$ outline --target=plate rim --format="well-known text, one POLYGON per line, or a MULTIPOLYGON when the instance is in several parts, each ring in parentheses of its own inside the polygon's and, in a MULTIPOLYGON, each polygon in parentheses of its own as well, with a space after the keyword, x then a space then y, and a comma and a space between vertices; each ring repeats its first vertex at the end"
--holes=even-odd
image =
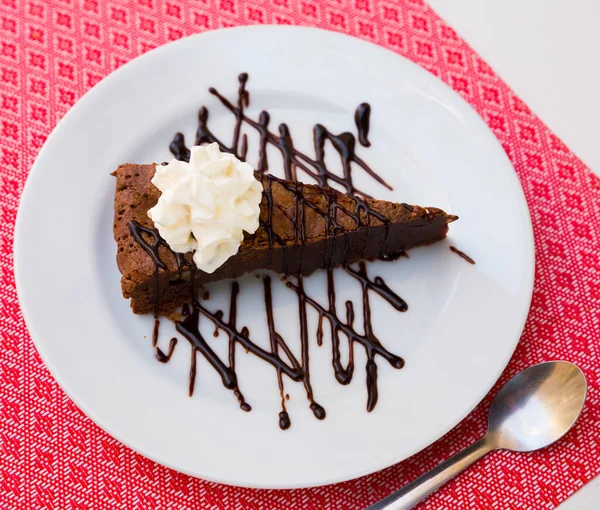
POLYGON ((171 469, 196 478, 238 487, 270 489, 288 489, 317 487, 356 479, 380 471, 405 460, 420 452, 444 436, 466 418, 480 403, 496 383, 508 365, 521 339, 530 309, 535 279, 535 245, 531 215, 520 179, 512 163, 496 137, 477 111, 445 82, 408 58, 390 49, 352 35, 321 28, 290 25, 243 25, 232 27, 222 28, 189 35, 180 39, 166 43, 132 59, 107 75, 80 97, 54 127, 38 154, 28 173, 20 199, 15 223, 13 247, 15 281, 19 305, 28 331, 35 347, 45 365, 62 390, 83 412, 94 423, 113 438, 139 454, 171 469), (133 65, 144 59, 151 59, 156 53, 167 51, 189 39, 208 39, 216 33, 229 32, 285 32, 326 33, 331 37, 357 41, 379 51, 394 55, 407 65, 425 72, 481 121, 483 135, 502 150, 498 152, 512 170, 511 175, 521 193, 515 199, 520 205, 525 237, 528 242, 529 264, 524 264, 527 299, 519 320, 519 331, 499 369, 493 376, 489 385, 483 385, 471 407, 452 424, 431 438, 423 440, 422 444, 415 444, 408 455, 401 455, 378 467, 370 467, 353 474, 333 477, 313 483, 283 484, 266 484, 231 480, 179 468, 136 445, 134 440, 125 439, 108 424, 104 423, 83 401, 73 397, 71 390, 64 382, 55 366, 49 361, 50 357, 33 325, 35 320, 28 311, 21 276, 23 270, 19 261, 23 234, 23 211, 27 206, 31 181, 41 170, 40 162, 57 135, 82 102, 90 102, 108 84, 117 79, 133 65))

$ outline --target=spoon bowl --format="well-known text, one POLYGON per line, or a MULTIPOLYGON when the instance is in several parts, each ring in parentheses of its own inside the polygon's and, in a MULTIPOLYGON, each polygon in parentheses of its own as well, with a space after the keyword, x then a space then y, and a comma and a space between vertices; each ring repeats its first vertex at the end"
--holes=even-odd
POLYGON ((537 365, 520 372, 501 388, 490 408, 488 423, 488 434, 497 447, 522 452, 531 451, 546 447, 563 437, 571 428, 577 419, 583 407, 587 392, 587 383, 583 372, 575 365, 561 360, 537 365))

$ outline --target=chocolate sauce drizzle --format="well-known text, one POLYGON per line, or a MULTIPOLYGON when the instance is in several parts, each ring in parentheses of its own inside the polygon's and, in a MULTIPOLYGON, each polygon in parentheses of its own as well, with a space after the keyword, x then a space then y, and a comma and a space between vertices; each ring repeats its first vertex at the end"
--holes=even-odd
MULTIPOLYGON (((364 334, 357 332, 354 323, 355 318, 354 305, 351 301, 346 301, 346 320, 337 315, 334 276, 333 268, 327 269, 327 276, 329 301, 327 308, 305 293, 302 276, 297 276, 295 282, 286 282, 286 286, 297 293, 300 328, 301 355, 297 358, 276 328, 273 306, 271 276, 262 277, 267 322, 269 334, 270 350, 266 350, 252 341, 248 328, 237 326, 237 302, 241 287, 236 280, 231 283, 229 313, 226 320, 223 310, 210 311, 200 301, 194 291, 191 296, 191 311, 189 306, 184 307, 182 320, 176 323, 176 330, 191 343, 192 349, 188 388, 188 393, 192 397, 195 386, 196 364, 196 352, 200 352, 219 375, 224 386, 233 392, 242 410, 247 412, 252 409, 240 389, 235 367, 237 344, 275 368, 281 400, 281 411, 279 415, 279 427, 284 430, 290 427, 291 421, 286 405, 286 395, 283 375, 304 386, 309 407, 318 420, 326 418, 326 410, 316 401, 310 379, 310 366, 309 362, 310 338, 307 322, 307 304, 319 314, 318 336, 322 345, 324 320, 330 323, 332 341, 333 365, 336 378, 343 386, 350 383, 354 373, 354 344, 360 344, 367 353, 366 375, 367 395, 367 411, 372 411, 378 400, 376 355, 382 356, 393 368, 401 369, 405 360, 385 349, 373 332, 369 291, 375 292, 397 310, 404 313, 408 308, 406 302, 386 285, 380 277, 368 278, 365 264, 361 262, 357 269, 345 265, 345 270, 360 282, 362 291, 363 319, 364 334), (208 319, 218 331, 223 331, 228 338, 228 361, 223 361, 209 345, 200 331, 202 318, 208 319), (341 342, 342 334, 348 339, 349 359, 345 366, 341 360, 341 342)), ((155 354, 158 360, 165 363, 170 359, 177 341, 172 337, 166 356, 158 347, 155 354)))
POLYGON ((390 289, 380 277, 370 280, 367 274, 365 262, 360 262, 358 270, 346 265, 345 270, 359 281, 362 289, 363 323, 364 334, 359 334, 354 327, 355 312, 353 302, 349 300, 345 302, 346 312, 346 317, 345 321, 338 316, 336 308, 336 298, 333 269, 327 269, 328 294, 329 298, 328 306, 324 307, 305 293, 302 276, 297 277, 296 283, 287 282, 286 286, 295 291, 298 296, 301 326, 301 339, 304 348, 306 340, 306 303, 317 311, 319 318, 317 333, 317 343, 322 346, 324 320, 328 321, 331 329, 333 364, 336 380, 341 384, 346 385, 351 382, 354 371, 354 344, 358 343, 364 347, 367 354, 366 374, 367 396, 367 411, 373 411, 378 399, 377 380, 377 366, 375 362, 375 354, 382 357, 393 367, 400 370, 404 365, 404 360, 385 349, 373 332, 369 294, 370 290, 374 291, 400 312, 405 312, 408 308, 406 302, 390 289), (340 333, 344 334, 348 340, 349 358, 346 366, 341 362, 340 333))
POLYGON ((472 258, 462 251, 458 249, 453 246, 450 246, 450 250, 458 255, 462 258, 469 263, 473 265, 477 263, 473 259, 472 258))
MULTIPOLYGON (((171 358, 177 339, 171 339, 167 356, 157 347, 160 323, 159 316, 160 291, 159 278, 159 269, 167 271, 167 267, 160 258, 159 251, 161 247, 165 250, 172 252, 168 244, 160 235, 156 229, 144 227, 138 222, 134 220, 127 225, 133 238, 144 250, 151 258, 154 264, 154 281, 153 285, 154 297, 154 324, 152 338, 152 346, 157 350, 155 354, 158 360, 165 363, 171 358)), ((190 268, 193 266, 185 259, 184 254, 174 253, 176 259, 179 272, 181 278, 184 268, 190 268)))
MULTIPOLYGON (((247 327, 237 328, 237 301, 240 290, 238 281, 234 281, 231 285, 229 316, 225 322, 223 310, 212 312, 199 302, 196 296, 192 296, 192 311, 181 321, 176 324, 176 328, 192 345, 194 350, 200 351, 220 376, 224 386, 233 391, 243 411, 252 410, 240 390, 235 369, 236 344, 240 343, 246 351, 255 355, 275 368, 281 396, 282 411, 279 416, 280 428, 287 429, 291 423, 285 404, 283 374, 287 375, 292 381, 303 383, 306 393, 309 406, 316 418, 323 419, 326 413, 323 407, 314 399, 309 370, 309 346, 305 311, 301 324, 301 336, 302 350, 300 360, 295 356, 276 329, 273 311, 271 280, 269 276, 263 276, 264 294, 270 343, 270 351, 264 349, 252 341, 247 327), (201 317, 208 318, 217 329, 225 332, 229 340, 229 356, 228 363, 223 362, 205 340, 200 330, 201 317), (286 361, 280 354, 285 355, 286 361)), ((193 393, 194 382, 190 380, 190 393, 193 393)))
POLYGON ((155 356, 160 363, 166 363, 170 360, 175 348, 177 344, 177 338, 171 338, 168 349, 167 354, 164 353, 160 348, 156 347, 155 356))
MULTIPOLYGON (((316 124, 313 129, 314 158, 298 150, 295 146, 287 124, 282 123, 278 126, 279 136, 269 130, 270 114, 263 110, 256 121, 244 113, 249 104, 250 95, 246 88, 248 73, 241 73, 239 77, 238 97, 235 105, 212 87, 208 90, 236 117, 231 145, 227 145, 213 134, 208 126, 209 112, 205 106, 201 107, 198 116, 199 124, 196 132, 195 145, 216 142, 222 151, 229 152, 245 162, 247 151, 247 138, 242 137, 242 143, 240 148, 240 135, 243 124, 253 128, 259 133, 259 158, 256 170, 258 174, 265 174, 269 168, 266 145, 270 144, 279 149, 283 158, 285 180, 298 181, 297 171, 298 169, 322 186, 327 186, 331 180, 343 187, 347 193, 369 197, 354 186, 352 176, 352 164, 355 164, 382 185, 391 190, 392 188, 355 153, 356 141, 355 135, 347 131, 337 135, 330 132, 322 124, 316 124), (325 163, 325 144, 327 140, 331 143, 341 158, 343 175, 339 176, 328 169, 325 163)), ((370 121, 370 105, 363 103, 356 109, 355 120, 358 127, 360 144, 369 147, 368 136, 370 121)), ((177 133, 169 146, 172 153, 177 159, 189 161, 190 152, 185 143, 185 139, 183 133, 177 133)))
MULTIPOLYGON (((267 174, 263 195, 267 204, 267 220, 260 219, 260 224, 267 233, 269 247, 272 248, 276 244, 284 249, 284 273, 288 274, 287 265, 289 247, 285 240, 281 239, 274 230, 272 226, 274 205, 272 195, 272 183, 276 182, 293 195, 293 208, 291 216, 286 216, 292 223, 294 232, 293 247, 304 246, 306 242, 306 222, 304 216, 305 207, 312 209, 325 220, 325 233, 328 238, 333 235, 343 234, 347 239, 346 248, 349 253, 350 243, 349 231, 340 224, 338 219, 338 211, 351 218, 355 225, 355 229, 362 227, 370 228, 372 217, 377 219, 386 226, 386 236, 379 259, 386 260, 397 258, 396 254, 387 254, 387 247, 389 240, 389 220, 371 207, 365 199, 353 195, 349 195, 354 202, 353 210, 349 209, 338 203, 336 194, 329 193, 327 189, 321 190, 327 204, 325 210, 321 209, 311 201, 307 200, 303 192, 303 183, 297 181, 289 182, 267 174)), ((325 253, 325 267, 332 266, 331 259, 335 251, 332 247, 329 254, 325 253)), ((367 229, 367 239, 369 234, 367 229)))
MULTIPOLYGON (((265 349, 253 342, 248 327, 237 325, 237 304, 240 288, 238 281, 232 281, 228 315, 222 310, 211 311, 200 300, 194 284, 197 269, 180 254, 176 254, 179 272, 189 271, 192 284, 190 305, 184 305, 181 320, 176 323, 176 329, 192 345, 188 389, 190 397, 194 393, 198 351, 219 375, 224 386, 234 394, 242 410, 250 412, 251 408, 241 391, 236 371, 236 348, 239 343, 246 351, 260 358, 275 369, 281 400, 279 427, 284 430, 290 427, 291 420, 285 405, 290 396, 285 393, 284 377, 303 384, 309 407, 317 419, 324 419, 327 411, 316 401, 310 378, 310 335, 307 318, 308 306, 318 313, 316 344, 322 347, 324 336, 324 324, 329 323, 332 348, 332 364, 336 378, 343 386, 350 383, 354 373, 354 346, 361 345, 367 354, 366 373, 367 398, 366 409, 372 412, 378 399, 376 356, 383 357, 395 370, 404 367, 404 360, 386 349, 373 331, 369 293, 374 292, 400 312, 405 312, 409 305, 379 277, 369 278, 364 261, 356 268, 344 263, 343 268, 361 285, 362 305, 362 334, 355 327, 356 314, 353 301, 345 301, 345 318, 340 317, 336 308, 335 282, 331 259, 335 250, 331 249, 325 261, 329 301, 325 307, 306 293, 302 275, 284 283, 297 295, 301 348, 299 357, 295 356, 277 329, 273 305, 272 281, 269 276, 262 276, 266 317, 269 334, 269 350, 265 349), (211 321, 216 337, 222 330, 228 338, 228 359, 224 362, 208 344, 200 331, 202 320, 211 321), (349 359, 345 365, 341 359, 341 345, 344 337, 348 343, 349 359)), ((327 236, 348 235, 348 231, 340 225, 338 213, 347 214, 354 222, 356 227, 370 227, 373 218, 388 226, 381 259, 394 260, 405 253, 389 254, 386 249, 389 233, 389 221, 370 207, 364 197, 369 197, 353 185, 352 166, 356 165, 385 187, 392 188, 355 154, 356 138, 352 133, 333 134, 320 124, 314 125, 313 134, 315 157, 312 158, 296 149, 287 124, 279 124, 277 135, 269 130, 270 114, 262 110, 257 121, 244 114, 251 96, 246 89, 248 74, 239 74, 238 100, 234 104, 212 87, 208 90, 236 117, 231 145, 227 145, 216 137, 208 127, 209 111, 205 106, 199 110, 195 145, 217 142, 221 149, 245 161, 248 150, 248 140, 241 127, 248 126, 259 132, 257 178, 268 172, 267 145, 272 144, 282 155, 285 178, 293 183, 268 175, 263 193, 268 205, 267 219, 260 222, 267 233, 269 246, 279 245, 285 248, 284 265, 287 273, 287 243, 272 229, 273 209, 271 187, 274 180, 294 195, 293 213, 287 217, 294 225, 293 247, 304 246, 306 242, 305 207, 311 208, 324 218, 327 236), (354 206, 351 210, 338 203, 334 194, 323 190, 327 209, 321 210, 302 194, 303 184, 298 181, 298 169, 324 187, 333 182, 343 187, 353 198, 354 206), (325 166, 325 147, 328 140, 341 158, 343 175, 334 174, 325 166)), ((131 222, 129 226, 132 236, 154 261, 155 331, 153 338, 157 359, 165 364, 172 356, 177 340, 171 339, 167 355, 156 346, 158 336, 159 272, 167 268, 160 256, 159 250, 171 250, 156 230, 131 222)), ((363 102, 355 113, 359 144, 369 147, 370 106, 363 102)), ((183 134, 177 133, 170 145, 170 150, 177 159, 189 161, 190 155, 183 134)))
POLYGON ((357 128, 359 139, 360 144, 368 148, 371 145, 369 139, 368 141, 368 136, 370 128, 370 118, 371 108, 368 103, 363 103, 357 107, 355 114, 355 123, 357 128))

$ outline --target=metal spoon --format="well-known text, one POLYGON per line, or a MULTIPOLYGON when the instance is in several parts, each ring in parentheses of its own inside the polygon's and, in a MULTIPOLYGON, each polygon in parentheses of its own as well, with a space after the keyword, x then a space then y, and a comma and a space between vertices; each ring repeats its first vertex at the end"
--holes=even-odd
POLYGON ((406 510, 411 508, 489 452, 496 449, 504 449, 520 452, 528 452, 543 448, 557 441, 570 430, 581 413, 587 393, 587 384, 584 374, 577 366, 565 361, 555 361, 532 366, 522 371, 507 382, 498 393, 490 407, 488 421, 488 430, 484 437, 435 468, 394 493, 371 506, 366 510, 381 510, 385 509, 406 510))

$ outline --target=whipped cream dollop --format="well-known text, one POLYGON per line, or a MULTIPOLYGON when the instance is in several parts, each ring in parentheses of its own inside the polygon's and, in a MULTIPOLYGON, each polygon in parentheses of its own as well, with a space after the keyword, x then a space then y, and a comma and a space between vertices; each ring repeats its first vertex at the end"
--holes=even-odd
POLYGON ((168 165, 157 165, 155 174, 151 182, 162 192, 157 203, 147 214, 154 223, 160 234, 174 252, 184 253, 194 250, 193 259, 197 268, 211 274, 233 255, 237 253, 242 242, 244 231, 253 234, 259 226, 260 205, 263 187, 255 177, 253 167, 230 154, 221 152, 217 143, 191 148, 191 155, 189 163, 173 159, 168 165))

